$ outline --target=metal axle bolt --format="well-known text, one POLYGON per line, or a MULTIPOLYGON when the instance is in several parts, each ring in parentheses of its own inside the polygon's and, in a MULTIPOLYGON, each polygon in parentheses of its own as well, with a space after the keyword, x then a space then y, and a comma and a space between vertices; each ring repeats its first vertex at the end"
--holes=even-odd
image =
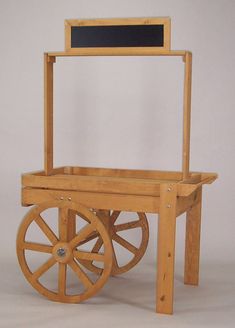
POLYGON ((57 255, 60 257, 64 257, 66 254, 66 250, 63 248, 59 248, 57 251, 57 255))

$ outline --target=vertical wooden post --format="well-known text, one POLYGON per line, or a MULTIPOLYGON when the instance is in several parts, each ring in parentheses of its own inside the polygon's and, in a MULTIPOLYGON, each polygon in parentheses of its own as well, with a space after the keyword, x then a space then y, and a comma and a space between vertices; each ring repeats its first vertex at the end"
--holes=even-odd
POLYGON ((108 232, 109 232, 110 218, 110 210, 98 210, 96 213, 99 218, 105 226, 108 232))
POLYGON ((190 153, 190 132, 191 110, 191 95, 192 73, 192 53, 190 52, 186 52, 185 59, 184 58, 185 63, 184 82, 184 94, 183 115, 183 154, 182 163, 183 179, 187 179, 189 176, 190 153))
POLYGON ((49 56, 46 52, 44 55, 44 169, 46 175, 51 175, 53 170, 53 64, 55 61, 55 57, 49 56))
POLYGON ((75 237, 76 233, 76 212, 70 209, 68 211, 68 241, 72 240, 75 237))
POLYGON ((186 234, 185 255, 185 259, 184 282, 185 284, 194 285, 198 285, 199 281, 199 270, 200 248, 200 241, 201 219, 201 214, 202 192, 201 187, 198 192, 198 196, 195 204, 187 211, 186 222, 186 234))
POLYGON ((169 314, 173 314, 173 304, 174 282, 174 273, 175 251, 176 216, 177 189, 176 185, 166 184, 161 184, 160 189, 160 212, 158 224, 158 238, 157 261, 157 275, 156 312, 160 313, 169 314))

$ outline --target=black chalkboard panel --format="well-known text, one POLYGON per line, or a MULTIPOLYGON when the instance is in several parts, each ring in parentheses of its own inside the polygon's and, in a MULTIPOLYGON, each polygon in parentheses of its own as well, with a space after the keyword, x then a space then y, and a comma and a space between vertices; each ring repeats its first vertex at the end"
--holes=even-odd
POLYGON ((159 24, 157 25, 127 25, 85 26, 71 26, 71 48, 83 48, 106 47, 164 47, 164 24, 159 24))

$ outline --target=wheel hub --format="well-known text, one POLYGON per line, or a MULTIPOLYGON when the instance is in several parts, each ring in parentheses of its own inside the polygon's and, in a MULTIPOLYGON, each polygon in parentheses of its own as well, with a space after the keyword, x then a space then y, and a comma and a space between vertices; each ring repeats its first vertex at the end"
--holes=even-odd
POLYGON ((72 259, 73 255, 72 250, 69 244, 70 243, 62 242, 58 242, 54 247, 52 253, 56 261, 62 263, 67 263, 72 259))

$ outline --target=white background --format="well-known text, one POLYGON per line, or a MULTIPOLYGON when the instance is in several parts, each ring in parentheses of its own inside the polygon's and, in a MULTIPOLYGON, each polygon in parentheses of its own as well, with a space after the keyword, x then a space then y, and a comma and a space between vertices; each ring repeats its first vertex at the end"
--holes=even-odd
MULTIPOLYGON (((1 245, 0 249, 1 263, 0 269, 2 288, 0 296, 2 300, 0 326, 4 327, 37 326, 49 327, 66 325, 72 327, 81 320, 83 328, 93 326, 92 320, 103 327, 112 326, 164 326, 233 327, 235 304, 235 257, 234 184, 235 150, 234 116, 235 100, 234 94, 235 76, 234 62, 235 56, 234 34, 235 28, 235 2, 231 0, 166 0, 72 1, 0 0, 0 114, 1 184, 0 195, 1 245), (18 268, 15 252, 15 239, 18 227, 27 209, 20 207, 20 173, 43 169, 43 51, 64 50, 64 19, 80 18, 144 17, 147 16, 170 16, 172 20, 172 50, 188 49, 193 52, 192 128, 191 135, 191 170, 198 171, 219 172, 219 180, 203 189, 203 210, 201 252, 201 285, 198 289, 182 286, 185 218, 179 218, 177 231, 176 284, 175 317, 155 316, 154 309, 154 289, 157 223, 156 216, 149 215, 151 233, 149 247, 144 260, 131 272, 111 283, 104 292, 104 304, 95 304, 92 299, 84 305, 68 306, 52 304, 36 294, 24 280, 18 268), (30 312, 34 314, 34 319, 26 315, 30 312), (122 287, 123 298, 118 296, 122 287), (93 312, 92 319, 88 314, 88 310, 93 312), (138 296, 133 300, 139 288, 138 296)), ((181 145, 183 62, 176 58, 104 57, 58 59, 55 68, 55 165, 71 165, 109 167, 178 170, 181 164, 181 145)))

